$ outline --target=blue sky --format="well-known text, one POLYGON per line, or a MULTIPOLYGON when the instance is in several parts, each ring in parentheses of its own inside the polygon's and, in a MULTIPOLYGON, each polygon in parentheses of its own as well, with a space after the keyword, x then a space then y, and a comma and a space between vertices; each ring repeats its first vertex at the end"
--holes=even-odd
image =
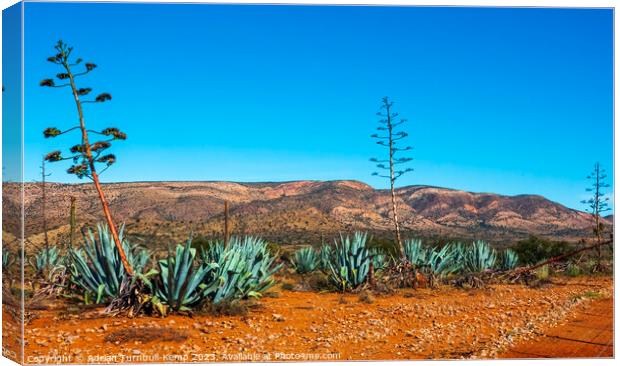
MULTIPOLYGON (((42 154, 78 143, 79 135, 51 140, 44 140, 40 131, 47 126, 68 127, 77 124, 75 108, 68 90, 40 88, 38 82, 59 72, 55 65, 45 61, 59 37, 74 46, 76 55, 100 65, 81 85, 114 95, 111 103, 86 106, 86 122, 92 129, 118 125, 130 138, 113 146, 119 162, 102 177, 104 181, 185 180, 277 181, 304 179, 358 179, 379 188, 388 186, 385 180, 371 176, 374 167, 368 158, 386 153, 369 138, 377 124, 376 112, 382 96, 391 96, 399 113, 410 121, 404 127, 410 135, 414 171, 401 179, 399 185, 422 184, 506 194, 536 193, 581 210, 586 178, 596 160, 611 171, 613 155, 612 10, 471 8, 179 5, 27 3, 25 7, 25 180, 36 180, 42 154)), ((64 172, 68 164, 49 166, 54 181, 78 181, 64 172)))
POLYGON ((2 62, 3 74, 2 84, 5 89, 2 94, 3 101, 2 116, 3 123, 2 136, 2 167, 3 179, 13 181, 21 181, 21 163, 20 158, 22 149, 21 138, 22 134, 21 125, 21 29, 21 4, 17 4, 3 10, 2 32, 3 36, 2 49, 3 58, 2 62))

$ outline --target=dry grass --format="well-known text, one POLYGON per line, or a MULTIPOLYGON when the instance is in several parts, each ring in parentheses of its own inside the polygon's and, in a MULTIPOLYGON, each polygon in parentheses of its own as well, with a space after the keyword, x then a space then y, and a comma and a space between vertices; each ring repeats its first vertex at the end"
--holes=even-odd
POLYGON ((371 304, 375 302, 375 299, 373 295, 368 291, 364 291, 359 294, 358 299, 361 302, 367 304, 371 304))

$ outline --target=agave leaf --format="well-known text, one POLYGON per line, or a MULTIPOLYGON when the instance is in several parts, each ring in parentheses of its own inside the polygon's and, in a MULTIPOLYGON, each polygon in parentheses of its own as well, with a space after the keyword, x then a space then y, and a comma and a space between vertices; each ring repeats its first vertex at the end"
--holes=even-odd
POLYGON ((97 293, 96 303, 100 303, 102 299, 103 293, 105 289, 105 284, 100 284, 98 288, 97 293))

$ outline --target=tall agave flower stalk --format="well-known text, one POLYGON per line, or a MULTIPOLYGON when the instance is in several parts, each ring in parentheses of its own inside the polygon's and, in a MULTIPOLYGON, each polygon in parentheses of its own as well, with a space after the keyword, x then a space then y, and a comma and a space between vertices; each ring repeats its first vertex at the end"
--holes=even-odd
POLYGON ((397 201, 395 186, 397 179, 409 172, 414 170, 410 168, 404 168, 403 165, 413 160, 408 157, 397 157, 398 154, 411 150, 411 146, 400 147, 400 142, 409 135, 404 131, 397 131, 398 126, 408 121, 402 118, 396 119, 400 115, 392 110, 393 102, 387 97, 383 97, 381 104, 381 111, 376 114, 380 117, 378 130, 380 132, 370 136, 377 140, 376 144, 386 147, 388 151, 388 155, 383 159, 372 158, 371 160, 382 173, 375 172, 371 175, 389 179, 390 184, 392 221, 394 226, 395 240, 399 252, 400 260, 406 259, 401 238, 397 201))
POLYGON ((73 165, 66 172, 72 174, 81 179, 85 177, 91 179, 97 192, 104 216, 121 261, 127 273, 132 276, 133 270, 125 252, 112 216, 107 199, 101 186, 100 175, 117 161, 115 154, 106 153, 113 141, 126 140, 127 136, 117 128, 109 127, 97 132, 87 128, 84 115, 85 105, 103 103, 111 100, 112 96, 108 93, 101 93, 92 99, 86 100, 92 91, 92 88, 78 86, 79 79, 93 72, 97 68, 96 64, 89 62, 83 63, 82 58, 72 58, 73 49, 60 39, 55 46, 55 55, 46 59, 51 63, 59 66, 61 72, 56 75, 56 79, 45 79, 40 82, 41 87, 68 89, 71 91, 71 96, 76 106, 78 124, 63 130, 55 127, 48 127, 43 132, 45 138, 53 138, 76 131, 80 132, 79 143, 70 148, 70 156, 63 155, 60 150, 52 151, 45 156, 44 160, 49 162, 72 161, 73 165), (91 142, 94 134, 104 138, 100 141, 91 142), (102 164, 106 166, 101 168, 102 164))

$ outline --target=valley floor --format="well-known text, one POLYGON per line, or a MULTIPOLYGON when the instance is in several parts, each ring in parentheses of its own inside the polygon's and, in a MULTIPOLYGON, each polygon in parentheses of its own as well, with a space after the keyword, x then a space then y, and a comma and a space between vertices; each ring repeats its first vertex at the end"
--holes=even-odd
POLYGON ((87 311, 69 308, 64 304, 56 310, 31 310, 33 317, 25 330, 25 362, 30 363, 70 363, 255 361, 432 359, 563 357, 613 357, 613 332, 609 322, 613 317, 613 280, 608 277, 556 278, 551 284, 540 288, 531 288, 520 285, 495 285, 479 290, 460 290, 447 287, 436 290, 403 290, 387 296, 377 296, 372 303, 362 302, 357 295, 347 294, 279 291, 279 296, 263 298, 246 316, 227 316, 221 317, 198 315, 192 317, 173 315, 166 318, 141 317, 132 319, 99 316, 100 308, 87 311), (541 353, 546 345, 564 338, 576 340, 576 326, 589 330, 591 337, 583 341, 601 343, 604 347, 597 348, 557 346, 554 353, 541 353))

